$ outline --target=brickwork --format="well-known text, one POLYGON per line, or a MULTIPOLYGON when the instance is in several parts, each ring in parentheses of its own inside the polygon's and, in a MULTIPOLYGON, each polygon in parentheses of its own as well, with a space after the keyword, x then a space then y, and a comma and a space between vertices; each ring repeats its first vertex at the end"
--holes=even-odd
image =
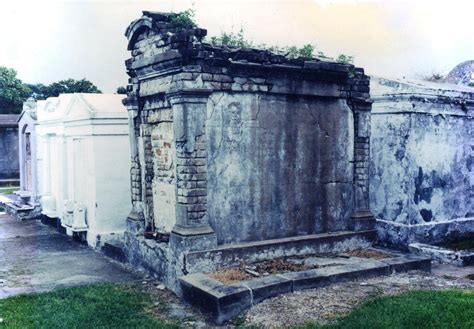
POLYGON ((171 14, 144 12, 144 16, 131 24, 126 32, 132 57, 125 62, 130 77, 126 104, 131 114, 137 151, 132 156, 132 181, 135 212, 142 212, 148 226, 157 230, 171 231, 170 244, 172 252, 169 257, 171 277, 181 270, 182 252, 214 248, 217 242, 222 243, 301 235, 346 229, 350 226, 355 230, 371 229, 372 219, 368 202, 368 178, 371 102, 369 96, 369 78, 364 71, 351 65, 306 58, 293 59, 265 50, 218 47, 202 42, 207 30, 199 28, 179 29, 174 27, 170 19, 171 14), (351 213, 356 224, 349 225, 351 213))

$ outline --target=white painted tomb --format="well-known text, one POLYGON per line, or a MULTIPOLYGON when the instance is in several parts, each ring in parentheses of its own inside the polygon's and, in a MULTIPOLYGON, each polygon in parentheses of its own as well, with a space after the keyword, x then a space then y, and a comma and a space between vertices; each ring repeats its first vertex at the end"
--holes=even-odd
POLYGON ((36 170, 36 136, 35 132, 36 120, 36 102, 32 99, 28 99, 23 105, 23 110, 19 119, 19 151, 20 173, 20 190, 17 194, 23 199, 28 199, 29 204, 36 204, 38 192, 36 183, 37 179, 36 170))
POLYGON ((128 117, 126 109, 122 104, 123 95, 111 94, 63 94, 58 97, 51 97, 44 101, 38 101, 37 110, 37 125, 36 129, 38 150, 37 157, 39 192, 41 196, 42 214, 50 218, 59 218, 68 235, 86 236, 87 242, 91 247, 101 247, 107 240, 120 238, 125 230, 125 219, 129 213, 130 195, 129 171, 130 167, 130 146, 128 134, 128 117))

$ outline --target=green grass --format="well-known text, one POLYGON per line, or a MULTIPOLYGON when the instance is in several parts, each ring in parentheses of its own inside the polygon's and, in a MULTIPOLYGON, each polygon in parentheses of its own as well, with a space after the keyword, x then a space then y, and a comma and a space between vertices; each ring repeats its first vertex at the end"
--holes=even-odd
POLYGON ((397 296, 377 298, 362 304, 347 316, 339 319, 335 324, 325 325, 321 325, 317 323, 309 323, 298 328, 323 328, 327 329, 346 328, 358 328, 362 329, 371 328, 382 328, 386 329, 397 328, 424 328, 428 329, 445 328, 474 328, 474 290, 469 290, 422 291, 416 291, 410 292, 397 296))
POLYGON ((147 310, 152 303, 149 296, 124 285, 101 284, 81 287, 70 288, 47 293, 28 295, 23 295, 0 300, 0 317, 4 320, 0 324, 0 328, 114 328, 178 328, 178 325, 172 322, 166 322, 153 317, 147 310))
POLYGON ((11 194, 16 191, 19 190, 19 187, 1 187, 0 190, 0 194, 6 195, 11 194))

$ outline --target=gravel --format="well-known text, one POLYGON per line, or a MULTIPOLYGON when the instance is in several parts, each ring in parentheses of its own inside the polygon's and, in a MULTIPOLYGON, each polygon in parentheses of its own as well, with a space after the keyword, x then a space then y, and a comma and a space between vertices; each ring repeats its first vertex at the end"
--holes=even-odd
POLYGON ((398 274, 359 281, 336 284, 327 287, 294 292, 274 297, 254 306, 241 317, 246 325, 254 325, 266 327, 286 327, 312 321, 323 323, 334 321, 336 317, 346 314, 359 304, 368 299, 381 296, 394 295, 410 290, 419 289, 473 288, 474 288, 474 281, 463 278, 454 277, 449 275, 431 274, 418 271, 398 274))

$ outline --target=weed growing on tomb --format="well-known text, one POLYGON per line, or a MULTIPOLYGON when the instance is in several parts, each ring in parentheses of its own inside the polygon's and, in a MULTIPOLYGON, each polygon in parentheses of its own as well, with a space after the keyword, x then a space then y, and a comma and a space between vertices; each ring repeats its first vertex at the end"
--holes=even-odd
MULTIPOLYGON (((237 33, 231 32, 221 32, 219 36, 214 36, 208 39, 207 42, 214 46, 224 46, 240 48, 253 48, 270 51, 279 54, 281 54, 290 59, 303 58, 311 59, 312 58, 316 58, 330 60, 334 60, 334 59, 325 55, 323 51, 317 50, 317 46, 309 43, 299 47, 294 45, 284 47, 273 45, 268 45, 264 43, 260 44, 255 44, 245 36, 244 29, 241 27, 237 33)), ((354 57, 349 55, 341 54, 334 61, 345 64, 353 64, 354 57)))
POLYGON ((179 29, 188 29, 196 27, 197 25, 195 21, 195 10, 192 8, 186 10, 176 14, 170 17, 170 22, 173 27, 179 29))

